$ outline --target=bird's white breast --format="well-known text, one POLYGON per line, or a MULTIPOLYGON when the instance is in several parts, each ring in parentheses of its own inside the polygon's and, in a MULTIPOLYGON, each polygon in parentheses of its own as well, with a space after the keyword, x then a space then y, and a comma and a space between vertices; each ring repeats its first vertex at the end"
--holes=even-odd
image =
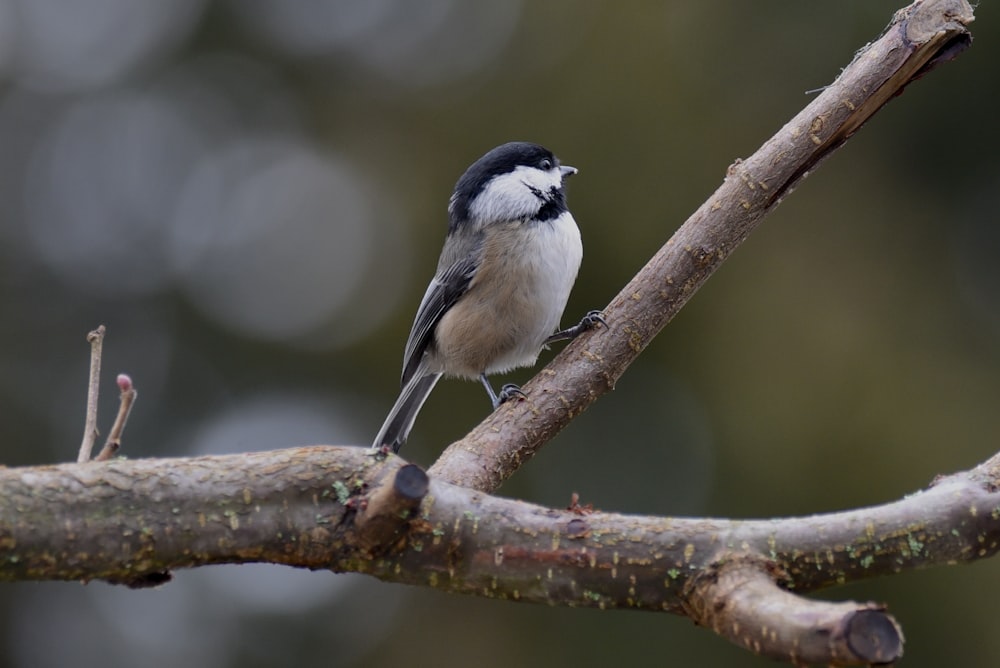
POLYGON ((512 304, 502 317, 510 318, 509 326, 515 334, 512 348, 500 354, 487 369, 488 373, 505 371, 517 367, 530 365, 534 363, 547 337, 557 330, 564 310, 581 265, 583 249, 579 230, 570 212, 566 211, 551 221, 527 224, 532 227, 517 234, 523 241, 512 255, 518 259, 509 263, 518 267, 506 278, 518 286, 511 296, 512 304))
POLYGON ((582 260, 582 244, 579 231, 571 214, 567 211, 552 220, 541 222, 516 221, 492 226, 483 247, 481 262, 466 294, 443 316, 436 329, 434 353, 426 360, 429 369, 457 377, 476 378, 482 373, 492 374, 534 364, 547 337, 556 331, 582 260))

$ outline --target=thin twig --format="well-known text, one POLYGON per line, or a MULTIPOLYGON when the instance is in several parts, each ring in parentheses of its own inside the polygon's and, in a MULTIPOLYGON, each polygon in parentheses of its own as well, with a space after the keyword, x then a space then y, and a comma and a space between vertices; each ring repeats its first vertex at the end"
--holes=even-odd
POLYGON ((85 425, 84 433, 78 456, 77 462, 84 462, 89 461, 98 432, 97 427, 97 417, 102 349, 103 340, 105 332, 105 326, 101 325, 87 335, 87 340, 91 345, 91 354, 85 425))
POLYGON ((119 451, 123 432, 133 404, 137 396, 137 392, 134 387, 131 378, 126 374, 118 374, 116 381, 120 390, 120 403, 119 410, 106 442, 99 454, 95 457, 93 461, 105 461, 111 458, 119 451))

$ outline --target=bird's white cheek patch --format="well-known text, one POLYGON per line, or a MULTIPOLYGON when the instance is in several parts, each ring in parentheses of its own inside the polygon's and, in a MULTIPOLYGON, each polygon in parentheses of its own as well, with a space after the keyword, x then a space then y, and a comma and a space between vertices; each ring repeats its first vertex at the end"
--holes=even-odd
POLYGON ((482 193, 474 199, 469 209, 470 217, 475 220, 504 221, 533 217, 545 203, 536 193, 545 193, 561 185, 561 176, 553 171, 545 172, 534 168, 519 166, 512 171, 494 178, 485 187, 482 193))

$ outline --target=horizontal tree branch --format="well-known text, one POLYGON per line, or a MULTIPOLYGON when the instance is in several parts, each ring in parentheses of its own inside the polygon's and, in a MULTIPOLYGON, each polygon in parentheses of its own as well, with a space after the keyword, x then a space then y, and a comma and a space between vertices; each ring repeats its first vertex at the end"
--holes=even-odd
POLYGON ((798 660, 844 662, 835 654, 805 654, 809 638, 828 636, 863 611, 878 616, 871 624, 879 633, 896 623, 872 604, 806 603, 763 581, 800 593, 871 577, 992 557, 1000 544, 1000 454, 970 471, 940 478, 928 489, 883 506, 799 518, 745 521, 648 517, 611 513, 553 509, 492 496, 425 477, 397 456, 383 458, 362 447, 317 447, 188 459, 122 460, 0 470, 0 581, 101 579, 141 586, 163 582, 170 570, 219 563, 270 562, 310 568, 366 573, 387 581, 423 585, 450 592, 571 607, 627 608, 684 614, 761 653, 790 659, 789 636, 797 638, 798 660), (755 586, 742 590, 725 577, 735 563, 744 564, 734 577, 755 586), (810 612, 807 638, 801 614, 810 612))
POLYGON ((604 310, 609 329, 596 329, 573 342, 525 386, 526 400, 504 404, 461 440, 451 445, 429 471, 430 475, 483 491, 495 490, 548 441, 599 397, 611 390, 626 369, 697 290, 799 182, 847 140, 888 101, 943 60, 952 59, 972 42, 966 26, 975 18, 966 0, 921 0, 898 12, 881 37, 858 52, 839 77, 750 157, 731 165, 720 188, 701 206, 604 310))

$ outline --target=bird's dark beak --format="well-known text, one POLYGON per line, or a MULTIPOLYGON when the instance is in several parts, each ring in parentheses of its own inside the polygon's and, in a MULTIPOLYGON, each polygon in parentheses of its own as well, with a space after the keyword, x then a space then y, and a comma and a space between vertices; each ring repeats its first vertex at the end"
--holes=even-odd
POLYGON ((563 165, 559 167, 562 177, 565 178, 569 176, 574 175, 578 172, 577 168, 570 166, 563 165))

